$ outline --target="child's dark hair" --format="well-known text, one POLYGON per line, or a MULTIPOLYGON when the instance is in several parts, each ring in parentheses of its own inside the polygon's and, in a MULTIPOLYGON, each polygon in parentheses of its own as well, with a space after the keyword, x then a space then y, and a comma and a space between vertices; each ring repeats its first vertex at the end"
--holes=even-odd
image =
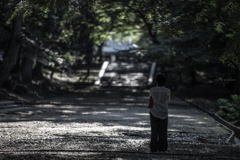
POLYGON ((166 79, 165 75, 160 73, 160 75, 159 73, 156 77, 156 82, 158 86, 164 86, 165 82, 166 84, 166 79))

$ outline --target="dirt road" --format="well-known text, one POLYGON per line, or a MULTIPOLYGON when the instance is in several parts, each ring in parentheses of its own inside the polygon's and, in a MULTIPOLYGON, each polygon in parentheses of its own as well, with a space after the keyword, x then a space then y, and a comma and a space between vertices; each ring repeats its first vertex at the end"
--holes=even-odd
POLYGON ((230 143, 226 143, 232 133, 202 112, 188 105, 173 95, 169 104, 169 121, 168 134, 169 146, 168 151, 154 154, 149 152, 150 132, 149 111, 147 108, 148 90, 140 89, 117 90, 115 89, 95 89, 91 91, 85 90, 43 101, 39 104, 27 105, 18 108, 6 109, 0 109, 0 134, 1 138, 0 147, 0 159, 99 159, 238 159, 240 156, 240 148, 230 143))

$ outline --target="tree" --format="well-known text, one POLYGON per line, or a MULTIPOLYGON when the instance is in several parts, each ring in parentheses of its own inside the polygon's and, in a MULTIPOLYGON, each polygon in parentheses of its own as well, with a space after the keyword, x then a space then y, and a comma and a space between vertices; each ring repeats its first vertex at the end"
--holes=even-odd
MULTIPOLYGON (((0 40, 5 42, 2 44, 6 44, 7 41, 8 43, 8 50, 6 47, 1 49, 5 52, 4 56, 4 60, 0 65, 0 75, 1 73, 0 82, 0 86, 1 86, 7 77, 9 73, 15 65, 18 57, 19 49, 22 43, 22 39, 24 38, 28 41, 37 42, 38 44, 44 42, 40 40, 36 41, 35 36, 39 36, 42 32, 32 34, 31 29, 29 28, 25 29, 21 29, 22 27, 22 19, 27 17, 29 18, 34 13, 34 9, 35 9, 39 10, 38 15, 35 14, 35 18, 41 16, 46 18, 50 10, 50 4, 55 2, 46 0, 42 0, 38 1, 34 0, 24 1, 7 1, 5 0, 0 2, 2 7, 0 8, 1 10, 0 14, 2 15, 1 18, 1 28, 2 26, 5 30, 9 30, 10 27, 4 24, 7 20, 8 25, 12 25, 10 42, 5 39, 0 40), (21 34, 22 30, 25 34, 25 36, 21 34), (35 35, 34 38, 30 36, 35 35)), ((37 31, 42 31, 42 28, 37 31)), ((67 4, 68 1, 64 1, 67 4)), ((41 36, 37 38, 41 38, 43 36, 41 36)), ((53 55, 52 55, 48 57, 53 57, 53 55)), ((63 2, 63 1, 60 1, 60 3, 63 2)), ((42 56, 45 57, 46 59, 46 56, 42 56)), ((39 28, 41 28, 40 25, 39 28)))
MULTIPOLYGON (((210 1, 206 0, 201 1, 195 0, 184 1, 184 4, 181 11, 175 14, 173 12, 169 12, 170 16, 169 22, 168 26, 174 30, 182 29, 180 31, 183 33, 188 33, 188 34, 197 30, 199 25, 207 27, 214 27, 217 32, 225 36, 225 44, 221 45, 225 48, 220 47, 223 51, 218 50, 220 54, 213 55, 218 58, 222 63, 227 64, 231 67, 236 68, 235 75, 236 78, 234 90, 235 90, 235 93, 240 94, 240 89, 239 85, 240 81, 239 77, 240 73, 240 65, 239 42, 240 44, 239 35, 240 24, 239 17, 239 13, 240 3, 237 1, 229 0, 225 1, 211 0, 210 1), (191 32, 189 32, 189 27, 191 32), (184 22, 188 21, 188 23, 184 22)), ((159 29, 167 32, 168 30, 160 25, 159 29)), ((206 54, 209 52, 205 52, 205 56, 206 54)), ((211 43, 214 44, 214 42, 211 43)))
MULTIPOLYGON (((167 36, 176 36, 180 34, 194 30, 199 23, 211 23, 215 25, 216 30, 220 32, 224 31, 223 27, 227 29, 226 35, 231 38, 228 44, 224 53, 220 58, 223 63, 227 63, 232 66, 237 65, 239 68, 239 57, 238 50, 239 38, 238 33, 240 23, 238 22, 239 17, 239 2, 234 0, 221 1, 215 0, 205 0, 201 1, 195 0, 175 0, 163 1, 149 0, 145 1, 137 0, 133 1, 121 0, 99 0, 95 1, 91 0, 85 0, 81 1, 77 0, 71 0, 70 4, 74 6, 76 11, 80 14, 83 14, 85 9, 95 10, 107 4, 111 4, 114 9, 115 13, 125 13, 118 8, 129 7, 137 12, 139 12, 139 16, 146 17, 148 18, 148 22, 145 24, 154 24, 148 27, 149 33, 155 40, 156 36, 151 33, 153 29, 159 34, 163 34, 167 36), (146 13, 142 15, 142 13, 146 13)), ((51 1, 43 0, 40 1, 33 0, 29 1, 25 1, 20 4, 19 5, 15 13, 22 11, 26 11, 25 14, 31 13, 32 9, 38 7, 44 13, 48 12, 51 1)))
POLYGON ((22 14, 20 14, 15 17, 12 23, 11 39, 10 40, 8 48, 5 54, 4 55, 4 61, 0 63, 0 76, 1 74, 0 81, 0 85, 4 82, 7 77, 9 73, 15 65, 17 60, 17 55, 18 55, 21 44, 21 34, 22 18, 22 14))
MULTIPOLYGON (((100 36, 102 32, 106 34, 108 29, 106 25, 98 25, 99 22, 87 23, 93 18, 85 16, 89 13, 92 13, 98 15, 97 11, 102 9, 104 14, 108 15, 104 12, 109 11, 113 15, 117 15, 118 18, 123 17, 126 19, 131 19, 131 17, 136 17, 133 23, 140 24, 146 24, 141 29, 146 30, 154 45, 161 45, 160 39, 171 37, 177 38, 184 34, 186 36, 193 34, 199 29, 198 25, 209 27, 214 27, 216 31, 222 33, 228 38, 223 52, 222 52, 216 56, 221 61, 228 64, 233 67, 239 67, 239 53, 238 55, 239 39, 238 32, 240 23, 239 22, 239 2, 232 0, 223 1, 213 0, 205 0, 201 1, 195 0, 172 0, 166 1, 148 0, 144 1, 140 0, 131 1, 123 0, 82 0, 84 1, 76 0, 67 1, 63 0, 54 2, 45 0, 38 1, 34 0, 30 0, 26 1, 22 1, 11 6, 17 7, 10 20, 19 13, 23 13, 24 17, 28 17, 33 11, 33 9, 38 8, 42 16, 46 16, 50 10, 50 6, 57 4, 68 4, 72 6, 67 15, 73 15, 73 13, 78 16, 83 18, 78 21, 84 22, 88 31, 92 31, 97 34, 89 34, 93 41, 101 43, 100 41, 105 38, 100 36)), ((65 43, 61 43, 65 40, 70 40, 69 43, 76 42, 74 36, 71 35, 66 37, 62 36, 60 44, 69 49, 70 47, 65 43)), ((74 27, 66 28, 64 35, 73 33, 72 28, 74 27)), ((192 57, 196 55, 192 54, 186 54, 181 55, 186 57, 192 57)), ((203 56, 208 57, 207 51, 203 56)), ((204 60, 204 58, 197 58, 197 60, 204 60)), ((80 23, 79 24, 84 28, 84 24, 80 23)), ((59 48, 59 46, 55 45, 55 49, 59 48)), ((157 51, 159 55, 164 54, 157 51)), ((49 56, 44 57, 53 57, 50 53, 49 56)), ((175 56, 168 56, 168 58, 172 58, 175 56)), ((59 44, 59 42, 54 42, 54 44, 59 44)), ((183 40, 182 42, 187 42, 187 40, 183 40)), ((180 58, 181 56, 179 53, 177 53, 180 58)), ((180 44, 180 40, 176 40, 180 44)))

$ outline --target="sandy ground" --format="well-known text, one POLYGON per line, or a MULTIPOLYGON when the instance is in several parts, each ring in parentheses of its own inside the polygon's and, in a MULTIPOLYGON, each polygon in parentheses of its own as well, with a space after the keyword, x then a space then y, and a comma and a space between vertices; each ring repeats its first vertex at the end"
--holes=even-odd
POLYGON ((29 105, 23 105, 22 107, 9 109, 0 109, 0 116, 0 160, 7 159, 238 159, 240 156, 240 148, 234 144, 226 143, 232 133, 204 113, 191 106, 188 105, 173 95, 169 105, 169 120, 168 135, 169 147, 167 152, 151 153, 149 149, 150 137, 150 130, 149 111, 147 108, 148 90, 129 90, 125 91, 113 90, 101 90, 97 89, 93 91, 82 91, 75 94, 70 94, 43 101, 39 104, 29 105))

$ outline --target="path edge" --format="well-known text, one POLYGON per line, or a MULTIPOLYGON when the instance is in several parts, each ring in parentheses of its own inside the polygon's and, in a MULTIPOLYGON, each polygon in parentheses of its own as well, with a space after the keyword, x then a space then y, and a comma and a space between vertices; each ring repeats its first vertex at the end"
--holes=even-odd
POLYGON ((176 96, 187 103, 192 106, 193 106, 198 109, 206 113, 215 120, 219 123, 226 129, 231 132, 231 134, 227 140, 226 143, 234 143, 234 137, 238 138, 239 140, 240 138, 240 127, 238 127, 232 124, 225 120, 221 117, 216 114, 217 113, 210 112, 203 108, 195 104, 190 102, 182 97, 178 96, 176 96))

